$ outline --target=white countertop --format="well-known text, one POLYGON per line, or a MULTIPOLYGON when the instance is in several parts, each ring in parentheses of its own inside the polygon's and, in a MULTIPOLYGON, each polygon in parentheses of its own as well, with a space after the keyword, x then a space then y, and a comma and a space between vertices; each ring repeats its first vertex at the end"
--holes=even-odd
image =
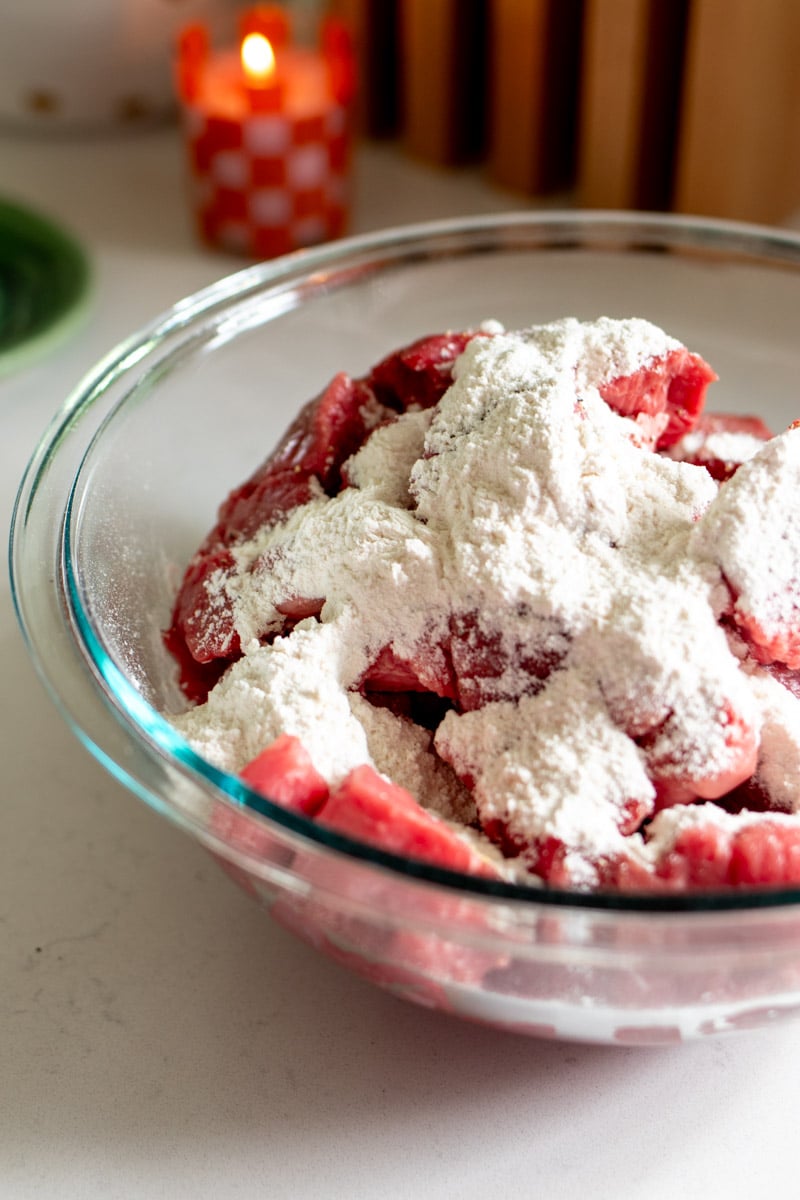
MULTIPOLYGON (((29 666, 5 579, 0 594, 0 642, 5 669, 0 697, 0 733, 5 780, 0 851, 0 1197, 32 1197, 220 1198, 491 1198, 503 1196, 641 1200, 798 1196, 795 1172, 800 1024, 668 1049, 607 1049, 529 1040, 484 1029, 405 1004, 356 979, 292 939, 231 884, 201 848, 127 793, 92 759, 67 728, 29 666)), ((115 342, 186 294, 242 264, 194 245, 184 204, 178 131, 166 128, 124 139, 39 140, 0 135, 0 195, 33 205, 70 226, 91 251, 96 294, 84 325, 47 357, 0 382, 0 498, 7 528, 17 483, 39 434, 72 385, 115 342)), ((388 147, 370 147, 359 155, 355 230, 462 213, 520 207, 518 198, 490 190, 474 172, 445 173, 414 165, 388 147)))

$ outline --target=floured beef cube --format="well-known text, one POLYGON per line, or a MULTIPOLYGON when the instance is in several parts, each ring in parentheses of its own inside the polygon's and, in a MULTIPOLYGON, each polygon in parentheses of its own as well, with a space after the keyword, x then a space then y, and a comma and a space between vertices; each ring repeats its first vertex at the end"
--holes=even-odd
POLYGON ((717 481, 722 482, 731 477, 741 464, 760 451, 764 442, 774 435, 759 417, 751 416, 741 416, 703 412, 691 430, 667 448, 666 453, 677 460, 703 466, 717 481))
POLYGON ((800 428, 795 427, 765 443, 759 452, 742 465, 720 491, 693 538, 693 552, 718 566, 730 591, 732 619, 760 663, 781 663, 792 670, 800 669, 800 523, 793 517, 800 488, 800 428))
MULTIPOLYGON (((393 417, 397 409, 432 406, 451 382, 453 363, 473 334, 461 333, 422 339, 378 364, 367 379, 354 380, 344 373, 337 375, 319 397, 305 405, 270 456, 245 483, 233 491, 220 507, 217 523, 191 561, 174 607, 167 643, 181 664, 181 683, 190 700, 202 699, 221 673, 201 666, 222 659, 222 669, 239 656, 241 648, 225 586, 235 567, 231 548, 281 520, 319 494, 335 495, 342 488, 342 467, 375 428, 393 417)), ((303 602, 303 597, 287 599, 289 610, 303 602)), ((309 598, 319 611, 318 598, 309 598)))

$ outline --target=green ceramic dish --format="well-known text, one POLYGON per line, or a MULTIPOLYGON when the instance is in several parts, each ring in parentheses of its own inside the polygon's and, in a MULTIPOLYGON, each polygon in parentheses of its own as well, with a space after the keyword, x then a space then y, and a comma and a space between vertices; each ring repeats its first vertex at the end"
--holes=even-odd
POLYGON ((9 373, 49 350, 73 328, 85 310, 89 291, 90 271, 87 258, 81 247, 71 236, 39 214, 0 198, 0 376, 9 373))

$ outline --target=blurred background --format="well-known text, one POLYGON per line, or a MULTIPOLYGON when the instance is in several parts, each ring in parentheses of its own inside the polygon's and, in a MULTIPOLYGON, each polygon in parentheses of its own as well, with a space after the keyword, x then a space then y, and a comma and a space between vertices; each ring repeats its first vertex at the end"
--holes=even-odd
POLYGON ((480 162, 491 181, 532 197, 563 191, 580 206, 669 210, 750 221, 783 222, 800 207, 800 6, 793 0, 339 0, 337 6, 354 28, 361 59, 363 129, 376 136, 397 136, 408 151, 428 161, 445 164, 480 162))
MULTIPOLYGON (((302 40, 327 13, 340 18, 351 35, 357 66, 355 125, 360 147, 378 146, 449 174, 450 180, 498 190, 509 208, 534 203, 666 210, 769 223, 791 223, 800 205, 800 6, 794 0, 286 0, 285 6, 302 40)), ((0 17, 0 125, 4 131, 29 136, 99 132, 115 135, 151 127, 175 117, 173 74, 175 40, 182 26, 202 20, 215 36, 224 36, 246 5, 223 0, 4 0, 0 17)))

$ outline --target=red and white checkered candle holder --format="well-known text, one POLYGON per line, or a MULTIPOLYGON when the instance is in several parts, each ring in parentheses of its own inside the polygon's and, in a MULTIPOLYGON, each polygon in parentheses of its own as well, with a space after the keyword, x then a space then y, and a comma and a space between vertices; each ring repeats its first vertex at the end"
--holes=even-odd
POLYGON ((225 250, 266 259, 342 235, 347 224, 351 144, 350 108, 356 80, 348 32, 337 22, 323 22, 319 45, 311 49, 292 44, 288 18, 280 7, 269 5, 248 10, 240 21, 240 48, 212 51, 207 27, 190 25, 180 36, 176 76, 189 158, 191 192, 199 236, 205 242, 225 250))

